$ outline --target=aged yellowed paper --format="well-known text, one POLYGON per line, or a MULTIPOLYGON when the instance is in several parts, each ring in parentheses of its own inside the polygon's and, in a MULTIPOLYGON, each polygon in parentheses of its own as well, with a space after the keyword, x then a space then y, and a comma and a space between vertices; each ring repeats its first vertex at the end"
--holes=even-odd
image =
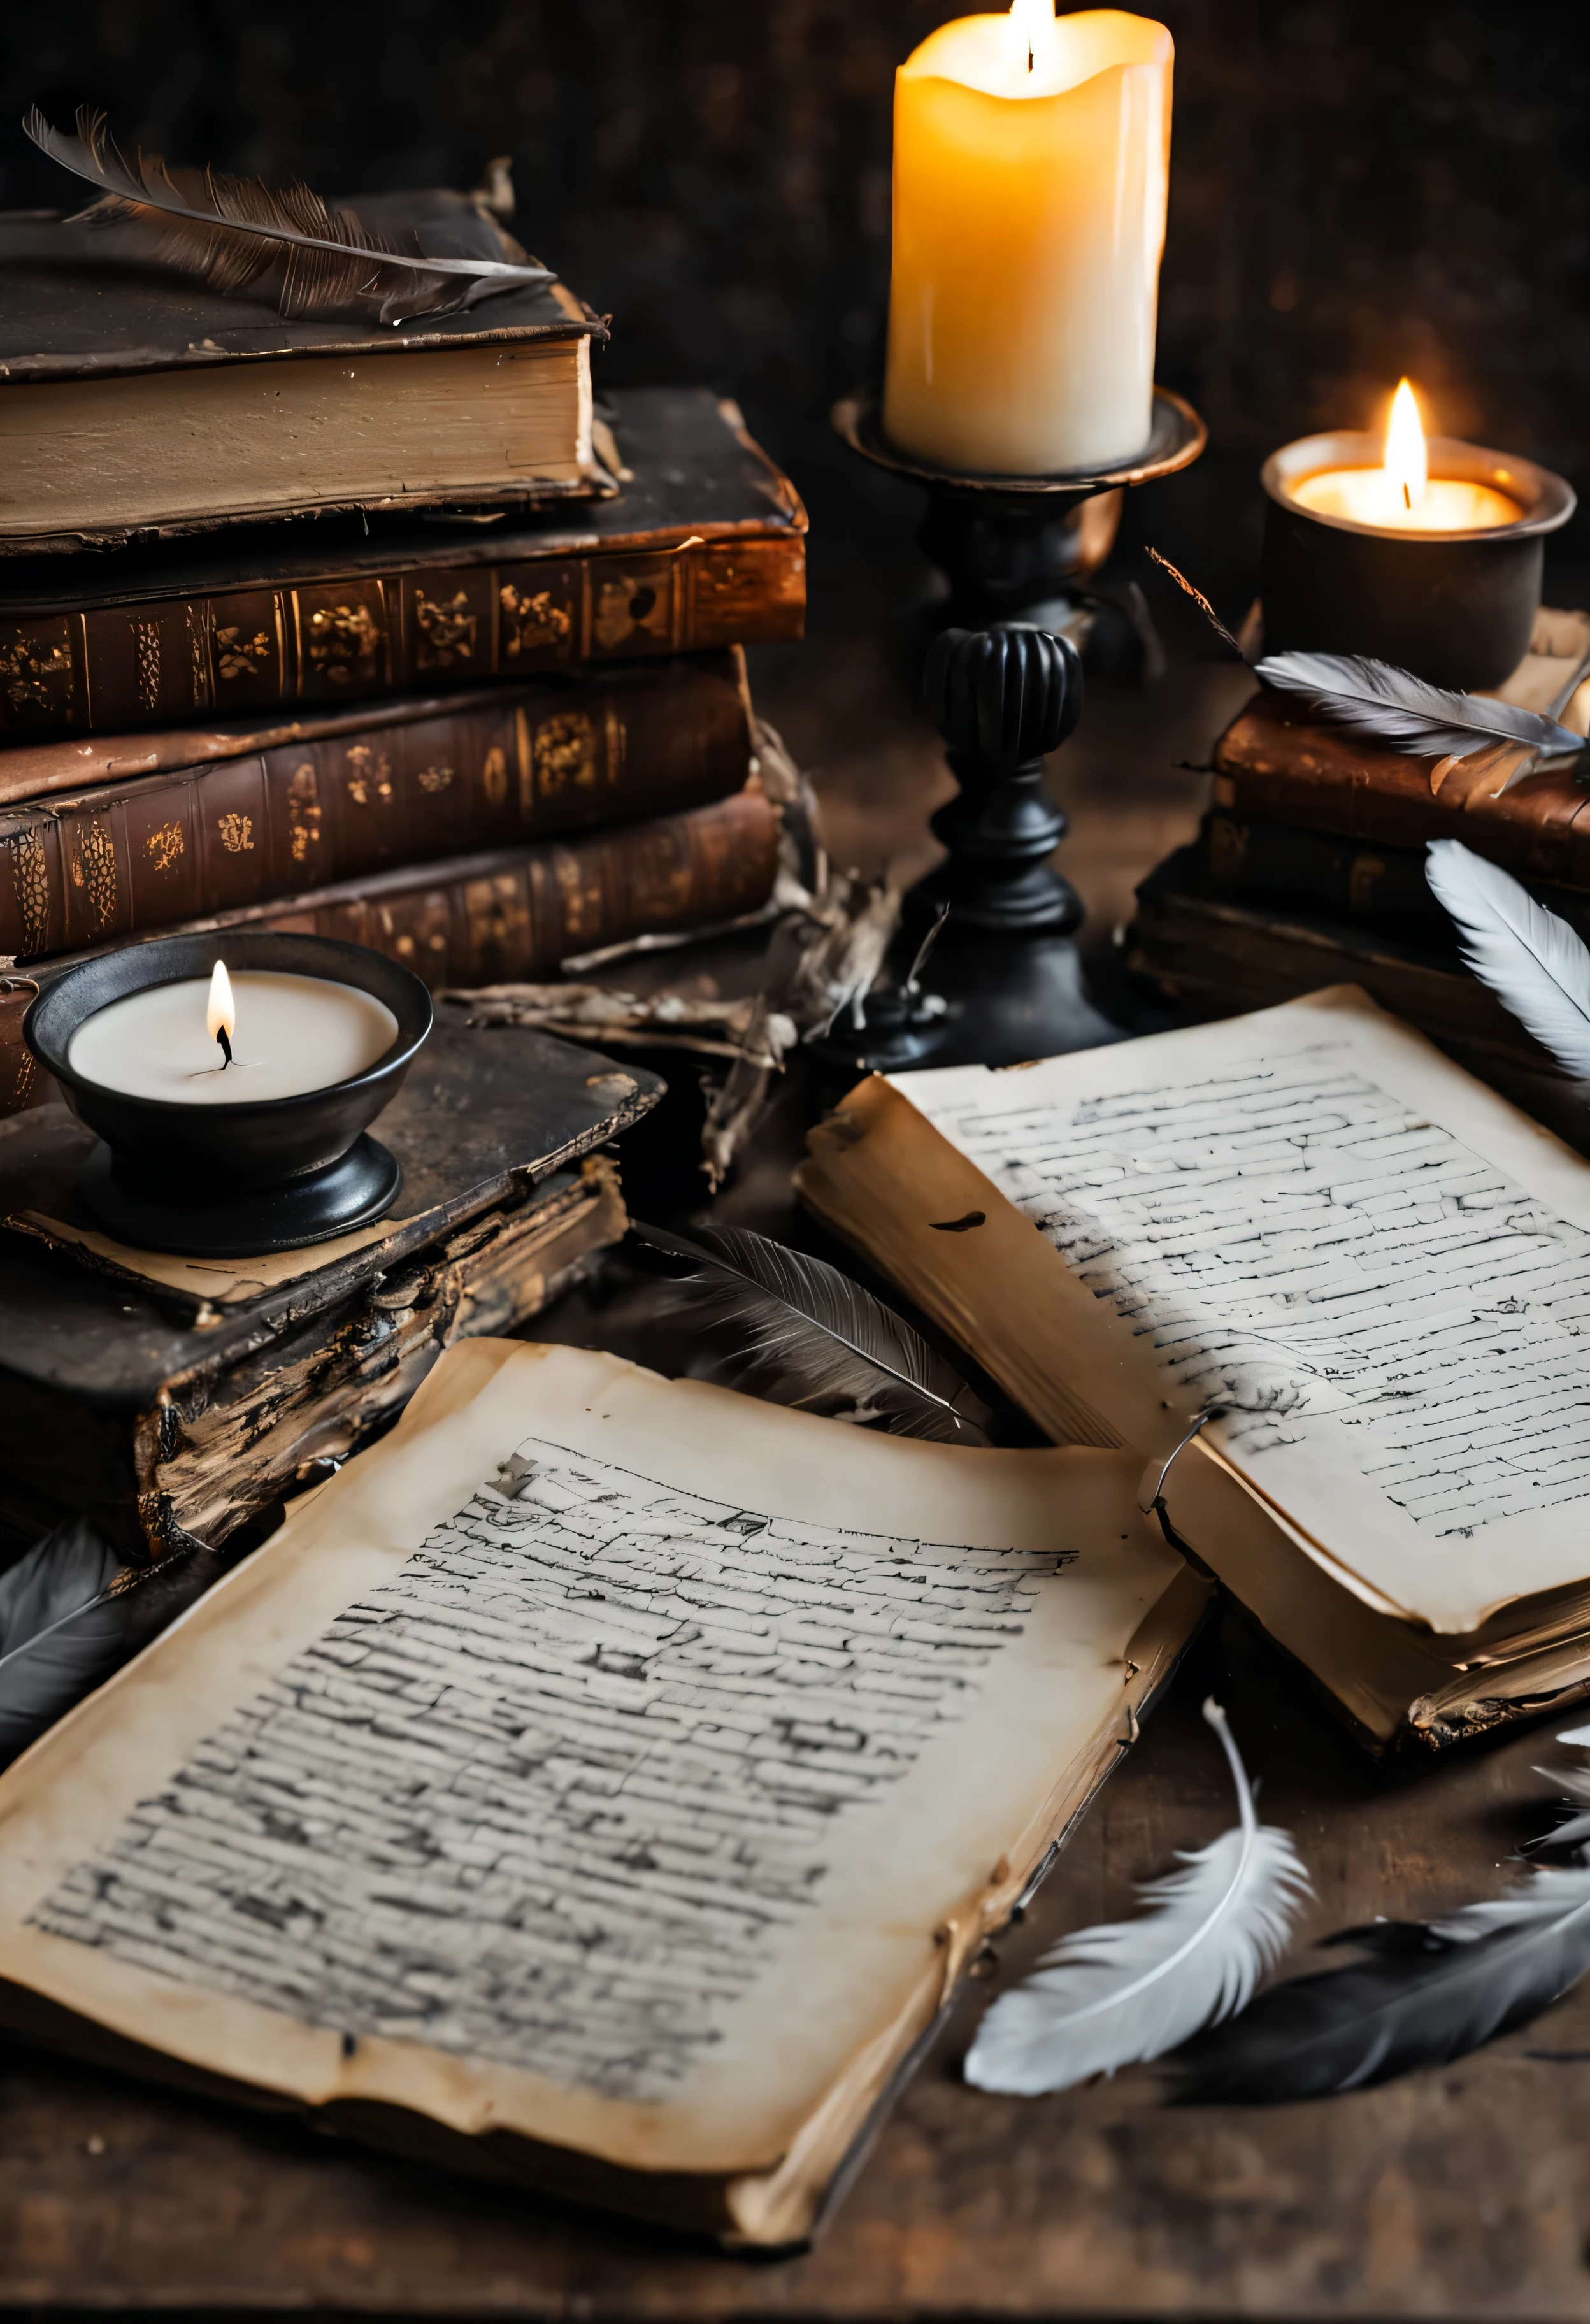
MULTIPOLYGON (((279 1536, 0 1780, 0 1974, 90 2020, 204 2069, 311 2105, 359 2098, 416 2109, 461 2132, 507 2131, 639 2171, 767 2175, 807 2144, 832 2169, 876 2086, 933 2015, 947 1979, 1127 1739, 1130 1707, 1167 1667, 1198 1609, 1180 1563, 1135 1508, 1135 1457, 1098 1452, 979 1452, 902 1442, 571 1350, 476 1341, 446 1354, 394 1435, 302 1504, 279 1536)), ((746 2231, 758 2231, 755 2190, 740 2198, 746 2231)))

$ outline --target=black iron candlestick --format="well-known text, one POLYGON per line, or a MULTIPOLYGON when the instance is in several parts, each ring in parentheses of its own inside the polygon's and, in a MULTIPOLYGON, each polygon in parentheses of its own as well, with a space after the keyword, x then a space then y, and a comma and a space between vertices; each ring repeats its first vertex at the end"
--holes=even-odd
POLYGON ((1086 998, 1071 933, 1084 917, 1080 898, 1049 862, 1068 825, 1044 788, 1043 758, 1072 732, 1082 711, 1082 669, 1074 648, 1048 627, 1077 567, 1080 506, 1097 494, 1171 474, 1192 463, 1207 441, 1202 420, 1181 399, 1155 388, 1151 442, 1138 457, 1105 471, 1030 477, 954 475, 898 454, 883 435, 874 398, 846 398, 832 413, 837 432, 862 457, 925 486, 930 496, 918 542, 946 576, 952 622, 929 649, 925 689, 960 791, 932 821, 949 854, 907 897, 891 979, 867 997, 862 1028, 836 1028, 826 1047, 833 1065, 882 1072, 971 1062, 999 1065, 1098 1045, 1117 1034, 1086 998), (926 930, 940 929, 914 978, 907 973, 926 930))
POLYGON ((931 1064, 1008 1064, 1113 1041, 1117 1032, 1087 1001, 1071 933, 1084 917, 1081 899, 1051 862, 1068 824, 1044 786, 1044 755, 1062 743, 1080 717, 1084 692, 1080 659, 1070 641, 1031 624, 943 631, 929 651, 925 690, 960 789, 931 820, 948 854, 905 899, 900 940, 902 961, 918 956, 916 973, 877 987, 863 1004, 864 1027, 838 1028, 825 1047, 832 1063, 845 1069, 898 1071, 931 1064))

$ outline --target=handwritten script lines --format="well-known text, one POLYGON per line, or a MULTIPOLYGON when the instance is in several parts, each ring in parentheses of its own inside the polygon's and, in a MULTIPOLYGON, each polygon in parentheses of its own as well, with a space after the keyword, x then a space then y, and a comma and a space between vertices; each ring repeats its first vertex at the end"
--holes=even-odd
POLYGON ((1332 1413, 1358 1433, 1362 1473, 1420 1525, 1446 1536, 1590 1494, 1590 1233, 1560 1219, 1443 1129, 1319 1050, 1233 1067, 1196 1084, 1147 1087, 1056 1108, 992 1104, 934 1114, 939 1126, 1040 1225, 1082 1281, 1134 1324, 1176 1381, 1241 1411, 1233 1449, 1254 1455, 1300 1437, 1313 1416, 1332 1413))
POLYGON ((384 1585, 371 1591, 199 1747, 93 1860, 76 1868, 36 1915, 36 1924, 172 1978, 240 1997, 349 2034, 410 2037, 632 2100, 666 2098, 720 2036, 722 2012, 762 1975, 777 1938, 815 1902, 843 1828, 882 1802, 941 1725, 965 1713, 1002 1643, 1018 1633, 1038 1582, 1068 1562, 798 1525, 677 1492, 614 1465, 532 1439, 384 1585))

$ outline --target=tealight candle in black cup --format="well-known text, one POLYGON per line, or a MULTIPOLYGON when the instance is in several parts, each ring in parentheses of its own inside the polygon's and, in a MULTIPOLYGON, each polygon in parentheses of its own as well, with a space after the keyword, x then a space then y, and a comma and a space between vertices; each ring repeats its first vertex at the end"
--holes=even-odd
POLYGON ((1565 479, 1527 459, 1441 438, 1425 439, 1411 387, 1402 383, 1385 439, 1348 430, 1300 438, 1273 454, 1261 473, 1266 501, 1260 587, 1266 653, 1302 650, 1372 656, 1444 687, 1470 691, 1500 686, 1525 656, 1541 600, 1544 540, 1572 515, 1576 498, 1565 479))
POLYGON ((82 1201, 117 1238, 133 1246, 214 1259, 250 1257, 303 1247, 371 1223, 388 1211, 401 1185, 398 1162, 366 1130, 395 1095, 433 1024, 431 996, 409 970, 363 946, 305 936, 242 933, 154 940, 78 965, 47 982, 24 1019, 24 1038, 81 1120, 100 1139, 78 1187, 82 1201), (234 999, 227 1013, 216 964, 224 964, 234 999))

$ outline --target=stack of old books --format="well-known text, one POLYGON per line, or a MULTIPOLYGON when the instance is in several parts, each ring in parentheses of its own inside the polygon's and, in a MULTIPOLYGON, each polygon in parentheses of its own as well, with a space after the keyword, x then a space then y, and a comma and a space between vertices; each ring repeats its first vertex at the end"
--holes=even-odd
POLYGON ((213 1268, 115 1246, 74 1203, 87 1136, 57 1102, 21 1038, 32 992, 67 961, 175 930, 291 929, 363 942, 406 962, 435 989, 544 976, 564 960, 644 935, 731 924, 767 906, 777 873, 779 819, 761 788, 741 644, 799 635, 804 610, 804 511, 731 407, 704 391, 639 391, 596 408, 589 360, 606 327, 506 234, 493 192, 360 198, 358 226, 414 252, 513 268, 510 288, 437 313, 421 272, 359 259, 349 301, 304 316, 277 278, 223 295, 123 231, 32 217, 0 224, 0 1548, 85 1515, 123 1557, 157 1557, 190 1536, 221 1544, 386 1424, 451 1340, 517 1329, 625 1231, 608 1141, 657 1099, 656 1079, 528 1030, 479 1031, 452 1001, 381 1131, 405 1172, 391 1217, 335 1245, 213 1268))
MULTIPOLYGON (((0 226, 0 423, 8 479, 0 516, 0 953, 22 967, 176 928, 286 927, 350 938, 396 954, 437 988, 541 976, 563 961, 647 933, 728 923, 762 908, 775 881, 778 822, 759 786, 741 643, 799 635, 804 607, 804 511, 731 407, 704 391, 638 391, 593 410, 588 353, 605 327, 558 282, 546 280, 393 329, 372 315, 285 321, 268 300, 219 295, 171 271, 129 263, 89 227, 32 219, 0 226)), ((446 249, 459 220, 524 259, 478 200, 427 194, 360 203, 361 216, 446 249)), ((38 1095, 20 1031, 25 988, 0 1007, 0 1111, 14 1111, 38 1095)))
MULTIPOLYGON (((1517 752, 1453 762, 1414 757, 1319 722, 1289 699, 1261 689, 1220 738, 1214 752, 1214 800, 1196 842, 1167 857, 1139 889, 1127 958, 1187 1014, 1226 1016, 1334 985, 1356 984, 1438 1042, 1456 1059, 1577 1143, 1585 1137, 1582 1097, 1500 1002, 1464 968, 1451 926, 1424 879, 1426 843, 1451 836, 1522 879, 1543 903, 1590 936, 1590 797, 1579 761, 1523 766, 1517 752)), ((1539 616, 1530 654, 1498 694, 1585 732, 1589 707, 1590 614, 1545 611, 1539 616)))

